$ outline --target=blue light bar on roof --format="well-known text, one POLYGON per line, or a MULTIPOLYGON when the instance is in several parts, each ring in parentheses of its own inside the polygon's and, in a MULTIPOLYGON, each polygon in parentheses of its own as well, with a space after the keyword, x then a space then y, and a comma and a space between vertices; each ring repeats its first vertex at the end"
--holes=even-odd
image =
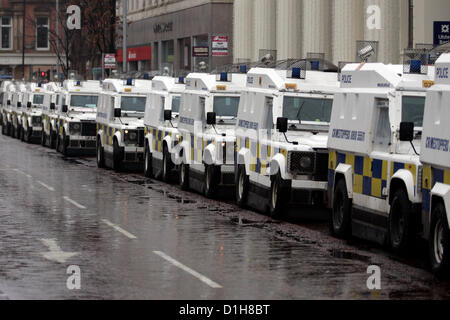
POLYGON ((133 85, 133 81, 132 78, 127 78, 126 83, 127 86, 132 86, 133 85))
POLYGON ((422 64, 420 60, 411 60, 410 63, 410 73, 416 73, 420 74, 421 72, 421 66, 422 64))
POLYGON ((299 79, 301 78, 301 68, 292 68, 292 76, 290 77, 294 78, 299 79))
POLYGON ((143 77, 144 77, 145 80, 148 80, 150 78, 148 73, 145 73, 143 77))
POLYGON ((228 81, 228 76, 227 72, 221 72, 220 75, 220 81, 228 81))
POLYGON ((76 83, 77 86, 81 86, 81 82, 79 79, 76 83))
POLYGON ((311 70, 317 70, 318 72, 319 68, 319 64, 320 65, 319 61, 311 61, 311 70))
POLYGON ((183 76, 181 76, 178 78, 178 82, 181 84, 184 84, 185 83, 184 79, 185 80, 183 76))
POLYGON ((239 71, 242 73, 247 73, 247 66, 246 65, 242 65, 239 67, 239 71))

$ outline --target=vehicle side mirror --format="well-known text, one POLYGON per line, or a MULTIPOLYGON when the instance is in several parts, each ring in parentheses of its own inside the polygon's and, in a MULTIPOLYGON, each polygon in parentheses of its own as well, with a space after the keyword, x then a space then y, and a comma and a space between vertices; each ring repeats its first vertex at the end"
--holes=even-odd
POLYGON ((286 133, 288 130, 288 118, 283 117, 279 117, 278 119, 277 117, 277 130, 281 133, 286 133))
POLYGON ((11 100, 7 100, 7 105, 11 105, 11 100))
POLYGON ((32 107, 32 103, 30 102, 31 101, 27 102, 27 108, 31 108, 32 107))
POLYGON ((51 103, 50 106, 50 110, 55 110, 55 106, 56 108, 55 103, 51 103))
POLYGON ((400 141, 404 141, 411 142, 414 140, 414 123, 412 122, 404 122, 400 123, 400 141))
POLYGON ((210 125, 215 125, 216 123, 216 113, 214 112, 208 112, 207 115, 207 124, 210 125))
POLYGON ((171 121, 172 119, 172 110, 164 110, 164 121, 171 121))
POLYGON ((121 116, 121 109, 119 108, 115 108, 114 111, 114 117, 116 118, 120 118, 121 116))
POLYGON ((17 108, 21 108, 21 102, 17 102, 17 108))
POLYGON ((62 107, 62 111, 63 113, 67 113, 68 109, 68 106, 67 105, 63 105, 62 107))

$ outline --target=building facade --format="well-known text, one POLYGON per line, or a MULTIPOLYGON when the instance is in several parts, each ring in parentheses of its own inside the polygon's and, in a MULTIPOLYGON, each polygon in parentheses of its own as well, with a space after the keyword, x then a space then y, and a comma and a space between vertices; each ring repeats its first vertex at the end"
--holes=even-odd
POLYGON ((414 47, 433 46, 433 30, 435 21, 450 21, 450 0, 412 0, 413 12, 412 29, 409 23, 410 2, 406 0, 244 0, 234 0, 233 40, 235 44, 233 54, 235 62, 259 60, 265 53, 271 53, 276 59, 303 58, 311 54, 321 54, 334 63, 355 61, 357 49, 371 43, 376 49, 376 60, 387 63, 401 63, 403 49, 408 48, 410 29, 412 33, 414 47))
POLYGON ((51 34, 54 33, 56 21, 55 6, 55 0, 26 0, 25 11, 25 19, 23 13, 23 0, 0 0, 0 78, 7 78, 22 79, 24 74, 26 80, 42 78, 42 72, 45 72, 45 78, 50 71, 52 77, 56 72, 56 56, 52 47, 51 40, 51 34), (25 68, 22 67, 23 31, 23 24, 25 20, 25 36, 24 38, 25 50, 25 68))
MULTIPOLYGON (((128 0, 127 18, 128 22, 127 39, 127 71, 141 71, 162 70, 175 75, 193 71, 203 68, 211 70, 220 65, 232 63, 232 34, 233 0, 128 0)), ((118 49, 117 56, 120 68, 123 62, 122 42, 117 43, 118 49)), ((118 0, 117 5, 117 13, 119 17, 123 17, 122 6, 122 1, 118 0)), ((121 30, 117 30, 120 35, 121 30)))

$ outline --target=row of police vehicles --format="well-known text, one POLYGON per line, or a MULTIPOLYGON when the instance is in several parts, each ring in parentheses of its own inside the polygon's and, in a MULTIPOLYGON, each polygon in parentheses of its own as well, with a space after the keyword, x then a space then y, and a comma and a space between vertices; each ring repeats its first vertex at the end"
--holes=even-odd
POLYGON ((210 198, 220 197, 228 188, 234 190, 236 202, 241 207, 250 207, 279 219, 292 207, 300 214, 312 208, 328 210, 330 230, 335 237, 346 238, 352 236, 372 240, 401 253, 411 250, 418 236, 428 241, 431 270, 439 276, 448 275, 450 270, 450 128, 450 81, 449 76, 450 54, 443 53, 432 67, 420 59, 409 59, 402 65, 375 63, 348 63, 340 72, 327 70, 325 61, 289 60, 262 66, 236 66, 215 74, 193 73, 181 78, 157 76, 150 80, 126 79, 107 79, 102 82, 67 80, 62 84, 52 83, 40 84, 5 81, 0 86, 1 126, 4 135, 56 149, 64 155, 95 154, 98 167, 122 170, 131 167, 142 171, 148 177, 179 184, 182 190, 195 190, 210 198))

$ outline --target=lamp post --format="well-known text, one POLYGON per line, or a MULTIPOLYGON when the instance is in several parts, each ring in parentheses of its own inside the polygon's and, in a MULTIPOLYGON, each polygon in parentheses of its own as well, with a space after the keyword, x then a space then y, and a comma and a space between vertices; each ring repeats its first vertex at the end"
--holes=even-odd
POLYGON ((23 75, 22 80, 25 80, 25 30, 26 12, 26 0, 23 0, 23 17, 22 36, 22 65, 23 75))
POLYGON ((127 0, 122 0, 123 8, 123 68, 122 68, 124 75, 127 71, 127 0))

